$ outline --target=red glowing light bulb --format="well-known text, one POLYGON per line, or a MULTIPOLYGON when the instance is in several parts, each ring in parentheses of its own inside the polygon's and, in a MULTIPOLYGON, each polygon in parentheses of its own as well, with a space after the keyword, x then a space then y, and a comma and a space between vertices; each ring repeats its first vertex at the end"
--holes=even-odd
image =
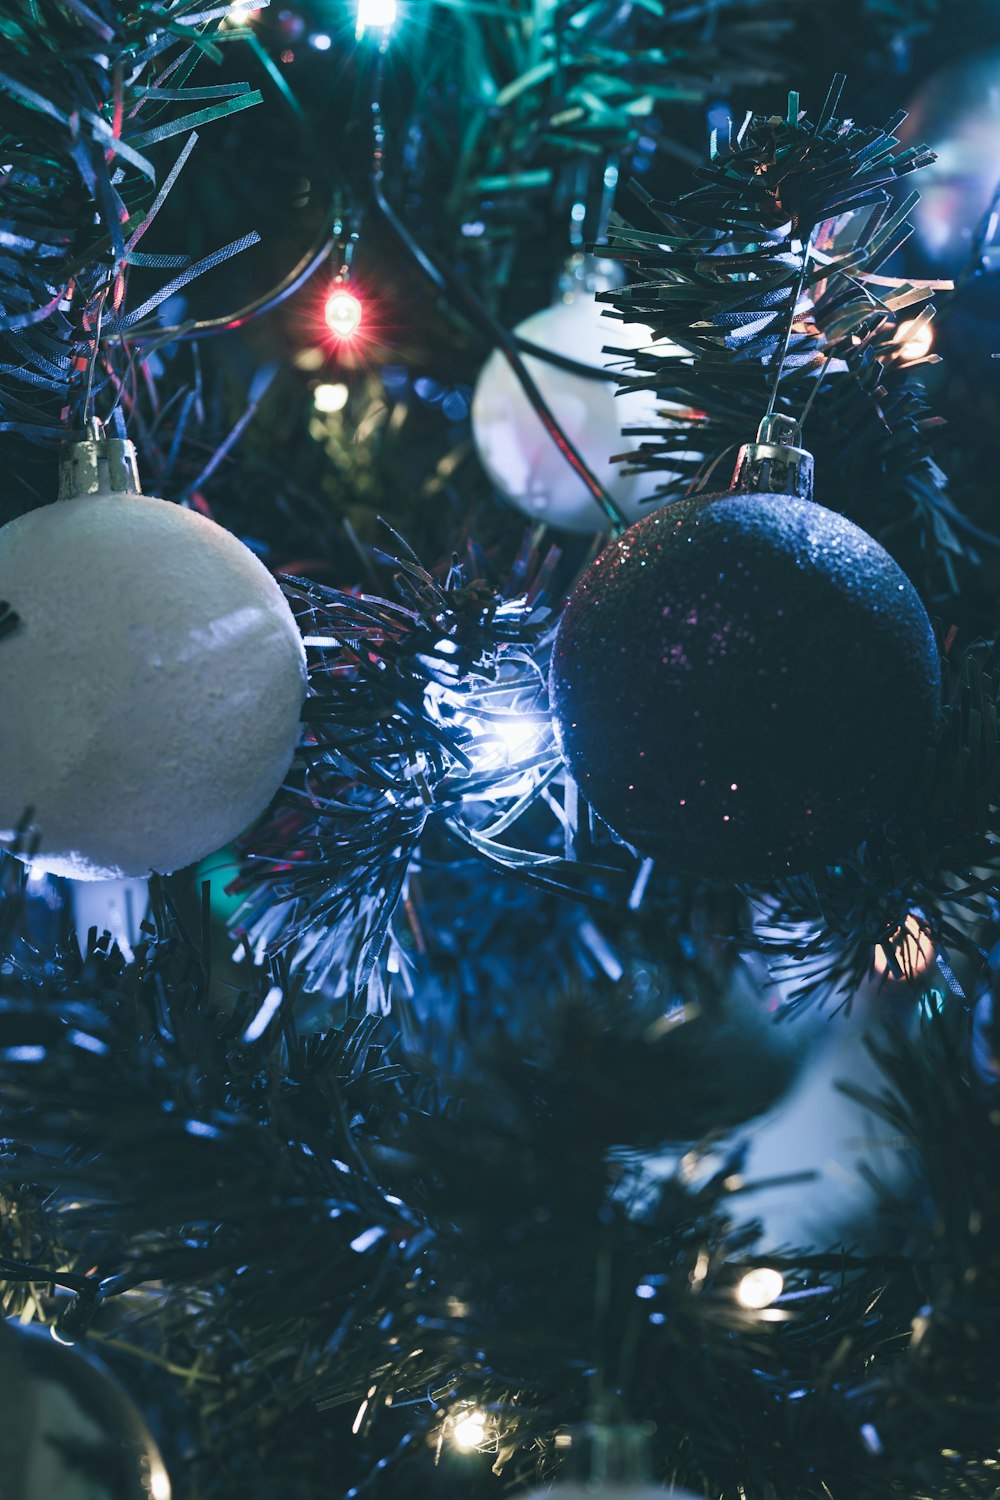
POLYGON ((361 302, 343 285, 334 287, 327 298, 324 309, 325 323, 337 339, 350 339, 357 333, 361 324, 363 311, 361 302))

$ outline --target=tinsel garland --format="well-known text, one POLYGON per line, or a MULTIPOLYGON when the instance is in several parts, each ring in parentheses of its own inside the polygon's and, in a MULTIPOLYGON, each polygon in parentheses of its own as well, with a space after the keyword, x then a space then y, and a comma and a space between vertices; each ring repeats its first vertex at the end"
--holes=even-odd
POLYGON ((420 1484, 421 1458, 466 1406, 487 1413, 485 1443, 501 1468, 532 1475, 557 1456, 556 1433, 587 1410, 595 1369, 657 1421, 657 1469, 702 1492, 728 1496, 932 1494, 950 1500, 990 1493, 995 1342, 978 1334, 996 1315, 996 1082, 971 1075, 969 1015, 959 1007, 928 1018, 919 1045, 888 1034, 879 1055, 897 1093, 879 1104, 932 1194, 925 1211, 908 1210, 909 1255, 866 1262, 843 1252, 772 1255, 791 1293, 768 1322, 733 1295, 741 1275, 758 1263, 752 1230, 734 1228, 730 1204, 743 1185, 736 1155, 687 1166, 650 1185, 623 1144, 657 1128, 655 1097, 636 1098, 646 1123, 594 1105, 606 1095, 606 1017, 590 998, 546 1017, 547 1045, 533 1058, 502 1037, 481 1048, 460 1077, 430 1078, 373 1017, 311 1037, 296 1034, 294 988, 278 969, 261 976, 259 991, 225 996, 161 899, 132 965, 100 946, 41 963, 20 934, 19 895, 9 888, 3 906, 8 964, 0 1027, 8 1307, 30 1296, 72 1336, 166 1352, 204 1397, 198 1494, 228 1494, 215 1452, 220 1441, 252 1450, 262 1497, 278 1493, 292 1417, 301 1442, 290 1472, 305 1476, 326 1464, 332 1407, 349 1405, 358 1438, 341 1451, 356 1480, 382 1454, 396 1483, 420 1484), (283 997, 262 1028, 252 1023, 275 981, 283 997), (38 1299, 44 1281, 65 1287, 73 1301, 38 1299), (278 1384, 284 1418, 260 1425, 278 1384))

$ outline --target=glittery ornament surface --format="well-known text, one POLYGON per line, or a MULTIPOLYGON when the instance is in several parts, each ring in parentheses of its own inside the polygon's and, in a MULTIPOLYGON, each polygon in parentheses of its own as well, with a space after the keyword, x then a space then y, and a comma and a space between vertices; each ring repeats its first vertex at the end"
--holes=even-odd
POLYGON ((941 670, 930 621, 911 583, 879 544, 843 517, 810 502, 783 495, 737 493, 682 500, 635 523, 590 566, 565 607, 553 655, 551 688, 561 748, 576 782, 601 817, 625 840, 679 868, 720 878, 763 879, 828 863, 846 854, 910 796, 937 719, 941 670))

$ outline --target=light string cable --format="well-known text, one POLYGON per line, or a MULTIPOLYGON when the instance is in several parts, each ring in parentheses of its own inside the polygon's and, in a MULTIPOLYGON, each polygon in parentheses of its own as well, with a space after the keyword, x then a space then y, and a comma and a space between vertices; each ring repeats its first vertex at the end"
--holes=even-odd
MULTIPOLYGON (((189 320, 170 326, 148 323, 118 333, 114 337, 124 344, 140 344, 155 338, 157 346, 177 340, 196 339, 206 335, 230 332, 277 307, 298 291, 328 262, 338 244, 340 211, 335 198, 312 244, 290 271, 272 288, 234 311, 208 319, 189 320)), ((515 335, 510 335, 518 350, 585 379, 618 384, 645 384, 644 378, 617 374, 602 367, 593 366, 545 348, 515 335)), ((448 288, 436 274, 435 279, 447 294, 448 288)), ((471 290, 463 287, 465 296, 472 298, 471 290)), ((458 286, 458 278, 451 276, 450 280, 458 286)))
MULTIPOLYGON (((798 305, 804 290, 812 253, 813 241, 818 226, 814 222, 802 242, 802 258, 792 294, 787 324, 779 350, 773 358, 774 371, 765 417, 773 413, 786 358, 790 347, 798 305)), ((846 73, 835 73, 817 123, 811 127, 814 135, 831 118, 838 105, 846 79, 846 73)), ((791 93, 789 97, 788 121, 790 125, 798 112, 798 93, 791 93)), ((821 382, 825 371, 821 371, 813 395, 821 382)), ((811 404, 810 399, 802 418, 803 422, 811 404)))
MULTIPOLYGON (((113 336, 123 344, 140 345, 154 339, 157 346, 177 340, 194 340, 204 336, 232 331, 274 309, 296 293, 327 263, 337 244, 340 230, 340 207, 335 193, 310 246, 288 272, 274 286, 242 306, 228 313, 205 319, 188 319, 178 324, 165 326, 157 322, 138 323, 135 327, 117 333, 113 336)), ((304 114, 296 98, 283 96, 298 122, 302 121, 304 114)))

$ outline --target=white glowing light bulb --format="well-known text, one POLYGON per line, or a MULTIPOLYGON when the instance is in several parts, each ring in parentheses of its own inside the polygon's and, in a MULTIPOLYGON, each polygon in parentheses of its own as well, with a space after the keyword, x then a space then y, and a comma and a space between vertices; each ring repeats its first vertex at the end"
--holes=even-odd
POLYGON ((318 383, 313 392, 313 400, 316 411, 326 414, 339 412, 345 407, 349 396, 349 388, 345 383, 318 383))
POLYGON ((509 759, 516 760, 529 749, 538 737, 543 724, 537 719, 512 713, 508 716, 489 721, 489 729, 497 734, 504 746, 509 759))
POLYGON ((454 1423, 452 1430, 452 1439, 459 1448, 468 1451, 478 1447, 484 1440, 486 1435, 486 1414, 479 1409, 470 1409, 463 1413, 454 1423))
POLYGON ((325 321, 331 332, 339 339, 348 339, 358 332, 362 319, 362 303, 344 287, 337 287, 332 291, 327 299, 324 310, 325 321))
POLYGON ((784 1286, 784 1278, 780 1272, 773 1268, 759 1267, 746 1273, 736 1287, 736 1299, 743 1307, 754 1310, 761 1310, 768 1307, 781 1296, 784 1286))
POLYGON ((356 36, 359 41, 368 29, 380 28, 387 31, 393 26, 397 18, 397 0, 358 0, 356 36))

